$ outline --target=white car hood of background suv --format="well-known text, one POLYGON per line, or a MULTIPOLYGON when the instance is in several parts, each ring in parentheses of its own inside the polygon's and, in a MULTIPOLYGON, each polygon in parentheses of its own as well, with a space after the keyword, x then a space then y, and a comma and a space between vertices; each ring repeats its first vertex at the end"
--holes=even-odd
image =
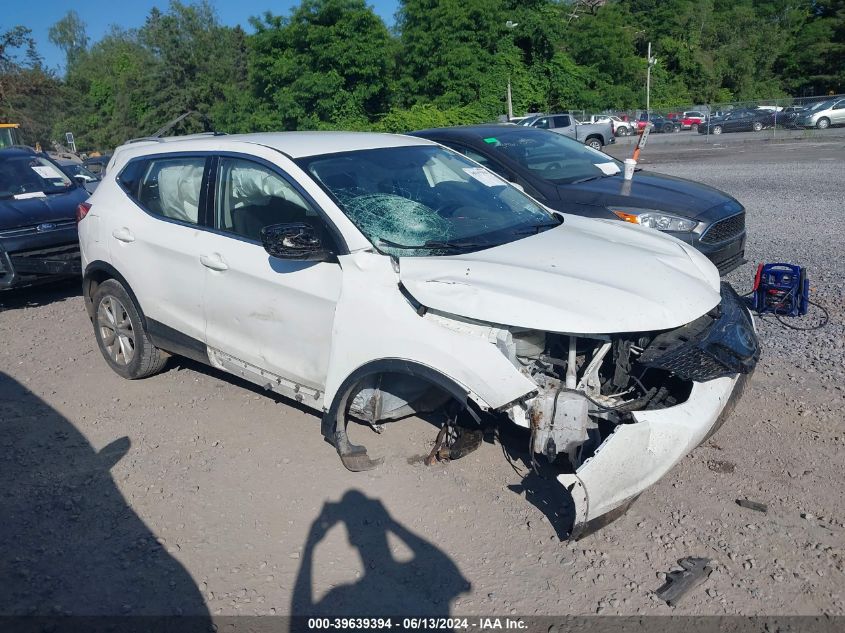
POLYGON ((567 215, 563 225, 542 233, 489 249, 453 256, 429 257, 400 257, 400 282, 418 302, 431 309, 496 324, 547 331, 592 334, 661 330, 678 327, 698 318, 720 302, 720 283, 717 269, 699 252, 657 231, 613 221, 594 220, 567 215))

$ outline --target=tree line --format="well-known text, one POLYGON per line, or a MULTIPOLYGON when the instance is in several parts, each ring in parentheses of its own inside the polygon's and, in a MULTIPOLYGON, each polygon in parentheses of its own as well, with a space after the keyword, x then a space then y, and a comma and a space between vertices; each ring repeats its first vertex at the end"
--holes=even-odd
POLYGON ((26 142, 46 144, 72 130, 81 150, 108 150, 130 138, 146 136, 184 112, 197 112, 180 123, 175 132, 186 133, 204 130, 232 132, 307 129, 336 129, 398 131, 492 120, 505 112, 506 85, 512 83, 514 112, 578 109, 597 111, 643 108, 645 102, 646 46, 651 41, 653 56, 651 103, 656 107, 845 92, 845 0, 608 0, 577 3, 570 0, 401 0, 392 29, 362 0, 303 0, 286 15, 265 14, 249 18, 249 28, 223 26, 206 0, 188 4, 173 0, 165 12, 153 7, 140 29, 114 28, 95 43, 90 41, 81 18, 72 10, 51 27, 49 37, 67 56, 63 74, 45 67, 27 25, 18 25, 0 34, 0 121, 20 122, 26 142))

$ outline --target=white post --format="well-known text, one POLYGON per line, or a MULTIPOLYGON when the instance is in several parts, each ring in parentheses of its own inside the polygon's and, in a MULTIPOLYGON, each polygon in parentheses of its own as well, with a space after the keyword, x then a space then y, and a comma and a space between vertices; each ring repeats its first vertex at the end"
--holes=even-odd
POLYGON ((647 52, 647 74, 646 97, 646 120, 649 121, 650 107, 650 75, 652 63, 651 48, 651 42, 649 42, 647 52))
MULTIPOLYGON (((512 104, 512 99, 511 78, 510 71, 508 75, 507 92, 507 119, 509 123, 513 117, 512 104)), ((505 26, 508 30, 512 29, 518 26, 520 24, 507 19, 505 26)))
POLYGON ((509 74, 507 88, 507 118, 509 122, 513 119, 512 100, 511 79, 509 74))

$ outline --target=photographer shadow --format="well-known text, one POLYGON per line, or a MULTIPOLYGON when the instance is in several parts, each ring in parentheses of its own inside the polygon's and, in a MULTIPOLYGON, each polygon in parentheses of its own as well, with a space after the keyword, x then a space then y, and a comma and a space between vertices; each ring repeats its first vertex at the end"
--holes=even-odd
POLYGON ((211 621, 201 593, 188 571, 172 556, 128 503, 116 485, 111 470, 130 450, 130 438, 120 437, 97 451, 71 422, 17 381, 0 371, 0 525, 0 547, 4 553, 0 569, 0 615, 57 618, 56 622, 36 621, 46 629, 70 630, 65 616, 77 616, 78 629, 96 630, 95 623, 116 622, 100 616, 162 616, 157 620, 145 620, 150 630, 165 630, 163 616, 194 616, 178 623, 179 631, 207 631, 211 621))
POLYGON ((413 533, 392 518, 379 500, 369 498, 357 490, 349 490, 338 503, 326 503, 310 530, 292 597, 291 614, 295 616, 321 617, 384 617, 408 616, 449 617, 451 602, 471 587, 450 558, 437 547, 413 533), (362 577, 354 583, 332 587, 319 601, 314 601, 314 550, 332 527, 339 523, 345 524, 350 545, 357 550, 364 571, 362 577), (400 539, 414 555, 408 562, 396 561, 388 543, 388 532, 400 539))

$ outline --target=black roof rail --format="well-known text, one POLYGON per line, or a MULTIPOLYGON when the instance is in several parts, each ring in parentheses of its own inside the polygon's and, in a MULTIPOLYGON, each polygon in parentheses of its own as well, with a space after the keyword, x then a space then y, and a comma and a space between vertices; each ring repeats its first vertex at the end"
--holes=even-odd
MULTIPOLYGON (((181 137, 169 137, 150 136, 146 137, 141 137, 127 140, 124 144, 128 144, 140 142, 165 142, 169 139, 176 138, 183 138, 181 137)), ((207 132, 201 132, 185 135, 182 137, 211 136, 221 136, 227 134, 224 132, 211 131, 207 132)))

